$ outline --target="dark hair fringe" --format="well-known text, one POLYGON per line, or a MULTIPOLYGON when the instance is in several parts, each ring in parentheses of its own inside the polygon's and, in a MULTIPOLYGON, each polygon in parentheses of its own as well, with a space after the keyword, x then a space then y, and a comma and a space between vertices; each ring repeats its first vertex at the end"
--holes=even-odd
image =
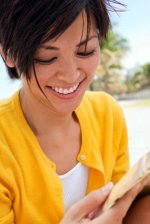
POLYGON ((87 32, 87 38, 90 30, 90 14, 94 17, 99 34, 100 40, 101 40, 107 37, 108 30, 110 26, 109 11, 116 11, 114 12, 122 11, 119 7, 124 5, 116 0, 48 0, 4 0, 0 0, 0 42, 3 48, 4 53, 7 57, 8 51, 9 54, 14 60, 17 65, 17 69, 7 67, 8 73, 10 77, 15 79, 20 78, 20 74, 24 73, 29 81, 30 79, 30 69, 34 62, 34 56, 36 51, 38 47, 41 43, 60 36, 72 23, 80 13, 84 10, 86 11, 88 23, 87 32), (17 71, 19 71, 19 75, 17 71))

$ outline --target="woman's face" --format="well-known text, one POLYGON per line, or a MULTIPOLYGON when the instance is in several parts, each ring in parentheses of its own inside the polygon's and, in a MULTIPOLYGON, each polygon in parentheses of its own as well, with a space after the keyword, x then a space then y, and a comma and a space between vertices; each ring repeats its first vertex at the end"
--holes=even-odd
POLYGON ((51 40, 41 45, 38 49, 35 55, 35 69, 37 78, 43 92, 43 94, 39 88, 34 75, 33 68, 31 71, 31 79, 28 86, 26 79, 23 75, 22 77, 23 83, 23 89, 24 95, 29 97, 35 100, 36 102, 41 103, 50 109, 55 112, 64 113, 69 113, 73 111, 77 108, 81 101, 83 96, 93 77, 96 69, 99 63, 99 58, 100 54, 99 49, 99 43, 96 28, 93 20, 92 20, 90 32, 88 41, 87 46, 85 41, 87 36, 87 21, 85 13, 81 13, 70 27, 59 37, 51 40), (86 51, 84 50, 86 45, 86 51))

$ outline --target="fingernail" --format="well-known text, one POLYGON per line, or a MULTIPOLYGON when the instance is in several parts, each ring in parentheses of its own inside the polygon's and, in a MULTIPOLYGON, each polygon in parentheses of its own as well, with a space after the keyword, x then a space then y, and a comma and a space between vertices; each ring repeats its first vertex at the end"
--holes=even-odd
POLYGON ((106 192, 106 193, 110 191, 113 187, 114 186, 112 182, 109 183, 103 187, 102 188, 101 190, 104 192, 106 192))

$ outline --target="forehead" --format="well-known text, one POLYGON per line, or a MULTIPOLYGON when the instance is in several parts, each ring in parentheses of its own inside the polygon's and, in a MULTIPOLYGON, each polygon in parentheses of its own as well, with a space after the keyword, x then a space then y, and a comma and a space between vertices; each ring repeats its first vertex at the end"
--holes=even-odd
MULTIPOLYGON (((89 26, 87 19, 87 15, 85 11, 82 11, 79 15, 67 29, 59 36, 47 42, 50 42, 52 44, 60 44, 67 43, 69 45, 70 41, 72 43, 78 43, 84 39, 86 39, 88 32, 88 24, 89 26)), ((90 25, 89 36, 96 34, 97 34, 97 31, 94 19, 91 15, 90 20, 90 25)))

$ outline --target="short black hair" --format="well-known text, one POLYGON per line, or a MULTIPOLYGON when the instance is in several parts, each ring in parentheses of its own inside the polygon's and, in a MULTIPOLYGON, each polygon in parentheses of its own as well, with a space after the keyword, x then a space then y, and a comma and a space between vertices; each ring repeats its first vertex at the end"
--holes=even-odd
POLYGON ((111 3, 121 4, 114 0, 0 0, 0 43, 2 46, 5 55, 9 55, 13 58, 17 65, 19 72, 17 72, 16 68, 10 68, 6 65, 10 78, 15 79, 20 78, 20 74, 23 72, 28 80, 30 80, 30 75, 29 71, 34 61, 34 56, 37 49, 40 43, 54 38, 62 34, 73 22, 84 9, 87 15, 88 25, 87 30, 91 29, 90 28, 90 20, 92 15, 95 20, 95 23, 101 40, 106 38, 110 24, 109 13, 109 8, 113 9, 111 3))

